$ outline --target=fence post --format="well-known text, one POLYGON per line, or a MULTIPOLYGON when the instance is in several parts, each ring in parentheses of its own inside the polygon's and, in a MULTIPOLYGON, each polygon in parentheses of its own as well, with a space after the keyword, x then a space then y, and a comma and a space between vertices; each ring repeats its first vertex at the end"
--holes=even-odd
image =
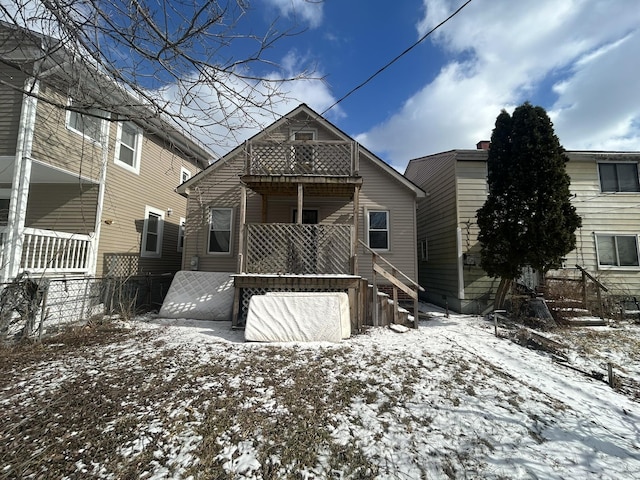
MULTIPOLYGON (((377 274, 375 268, 373 270, 373 296, 372 303, 374 311, 374 323, 373 321, 375 327, 379 326, 379 304, 378 295, 377 278, 377 274)), ((375 267, 376 261, 376 256, 377 255, 373 254, 373 264, 375 267)))

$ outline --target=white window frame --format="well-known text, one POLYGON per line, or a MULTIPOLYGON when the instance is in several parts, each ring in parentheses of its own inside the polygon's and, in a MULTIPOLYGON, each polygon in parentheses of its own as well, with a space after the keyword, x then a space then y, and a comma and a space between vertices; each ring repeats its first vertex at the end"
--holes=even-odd
POLYGON ((234 227, 234 209, 229 207, 217 207, 213 206, 209 208, 209 229, 207 239, 207 255, 226 256, 231 256, 233 251, 234 235, 233 237, 234 227), (213 210, 229 211, 230 215, 229 236, 229 247, 228 251, 224 252, 210 251, 211 238, 212 230, 212 214, 213 210))
POLYGON ((387 252, 391 250, 391 244, 390 221, 390 211, 385 209, 366 209, 366 236, 367 244, 372 250, 381 251, 387 251, 387 252), (370 233, 375 231, 386 231, 387 235, 387 248, 382 248, 372 247, 370 243, 370 233), (371 217, 370 219, 372 213, 386 213, 387 228, 383 230, 381 229, 371 229, 371 217))
POLYGON ((187 181, 191 178, 191 172, 186 168, 182 166, 181 165, 180 172, 180 182, 179 184, 185 183, 187 181))
POLYGON ((124 122, 118 122, 115 146, 114 151, 114 163, 127 170, 138 175, 140 171, 140 163, 143 140, 143 134, 142 129, 132 122, 128 121, 124 122), (122 130, 125 123, 128 127, 132 127, 135 131, 135 144, 133 147, 122 142, 122 130), (120 159, 120 148, 123 144, 125 148, 133 150, 133 160, 134 164, 130 165, 120 159))
POLYGON ((148 258, 161 258, 162 254, 163 238, 164 225, 165 215, 164 211, 150 206, 146 206, 145 209, 144 224, 141 242, 141 257, 148 258), (156 232, 157 238, 156 248, 155 251, 147 251, 147 241, 149 233, 148 228, 148 220, 151 214, 158 217, 158 231, 156 232))
MULTIPOLYGON (((65 125, 68 130, 79 135, 97 145, 103 146, 107 137, 106 130, 106 126, 107 122, 103 119, 86 115, 76 111, 66 110, 65 125), (71 120, 74 115, 84 116, 88 118, 93 118, 99 122, 99 138, 96 139, 75 127, 71 124, 71 120)), ((95 111, 95 113, 104 116, 106 119, 110 117, 109 113, 97 108, 90 109, 95 111)), ((72 106, 72 99, 68 99, 68 105, 72 106)))
POLYGON ((185 232, 186 220, 184 217, 180 217, 179 222, 178 229, 177 248, 177 252, 182 252, 184 248, 184 238, 185 232))
POLYGON ((600 190, 601 193, 609 194, 636 195, 640 194, 640 165, 636 162, 630 161, 610 161, 606 162, 597 162, 597 168, 598 178, 600 190), (633 191, 611 190, 604 190, 603 185, 601 171, 600 172, 601 165, 616 165, 630 164, 636 166, 636 175, 639 176, 636 180, 638 180, 639 190, 633 191))
POLYGON ((595 243, 597 264, 599 270, 640 270, 640 256, 638 236, 637 234, 629 233, 621 233, 599 232, 593 234, 595 243), (636 249, 636 259, 639 265, 620 265, 618 244, 616 239, 620 237, 629 237, 634 238, 636 249), (600 256, 601 256, 600 250, 598 242, 598 237, 614 237, 614 247, 615 249, 614 253, 616 257, 616 265, 601 264, 600 256))

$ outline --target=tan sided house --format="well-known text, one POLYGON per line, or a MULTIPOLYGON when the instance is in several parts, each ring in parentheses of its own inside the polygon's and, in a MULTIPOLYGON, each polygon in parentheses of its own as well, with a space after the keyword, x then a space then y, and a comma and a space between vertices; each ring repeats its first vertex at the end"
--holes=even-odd
POLYGON ((149 273, 172 273, 180 268, 182 253, 182 226, 186 217, 186 199, 175 191, 176 187, 207 166, 211 157, 207 150, 156 116, 153 120, 145 120, 144 105, 104 78, 95 83, 99 75, 62 50, 55 55, 42 56, 47 43, 56 41, 2 25, 0 29, 0 254, 1 281, 5 283, 25 271, 34 276, 125 276, 149 273), (123 108, 126 103, 138 109, 129 116, 123 108), (108 111, 109 97, 120 108, 108 111), (99 94, 102 103, 98 109, 92 99, 99 94))
POLYGON ((381 264, 392 270, 380 257, 392 264, 396 271, 386 275, 376 272, 379 285, 391 285, 398 278, 410 285, 417 272, 415 233, 416 200, 424 196, 423 191, 306 105, 298 107, 179 187, 178 191, 189 197, 184 248, 183 269, 230 273, 234 279, 236 292, 234 322, 240 325, 251 295, 268 291, 349 291, 352 325, 360 327, 364 313, 356 307, 374 277, 373 252, 381 264))
MULTIPOLYGON (((404 175, 427 191, 427 197, 418 203, 417 224, 419 248, 419 282, 426 287, 426 299, 441 306, 447 304, 456 311, 467 313, 481 313, 491 306, 500 279, 488 278, 480 266, 480 246, 477 240, 476 212, 483 204, 488 194, 487 179, 487 154, 488 142, 480 142, 475 150, 453 150, 410 160, 404 175)), ((640 299, 640 256, 638 247, 640 230, 640 185, 638 171, 640 152, 566 151, 569 158, 566 169, 571 181, 572 202, 582 219, 582 228, 577 231, 577 248, 566 256, 565 269, 549 272, 548 276, 580 279, 584 271, 601 282, 607 289, 607 294, 619 299, 634 298, 640 299)))

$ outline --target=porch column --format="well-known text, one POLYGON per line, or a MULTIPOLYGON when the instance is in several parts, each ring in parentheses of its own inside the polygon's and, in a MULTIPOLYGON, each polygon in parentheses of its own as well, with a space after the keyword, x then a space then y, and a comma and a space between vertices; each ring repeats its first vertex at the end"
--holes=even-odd
MULTIPOLYGON (((110 122, 103 122, 103 128, 101 133, 102 153, 102 162, 99 181, 99 187, 93 238, 91 239, 90 252, 88 260, 88 275, 95 275, 97 268, 98 253, 101 230, 103 209, 106 185, 107 168, 109 155, 108 143, 110 122)), ((104 265, 103 267, 103 275, 104 273, 104 265)))
POLYGON ((8 218, 7 233, 5 241, 5 260, 6 264, 1 270, 1 280, 5 282, 14 278, 20 271, 26 214, 29 192, 32 161, 31 159, 37 103, 37 95, 39 91, 39 82, 34 78, 30 78, 25 81, 24 89, 26 93, 23 96, 16 148, 12 185, 8 218))
POLYGON ((245 262, 244 256, 245 252, 245 227, 246 217, 247 195, 247 187, 243 184, 241 184, 240 189, 241 189, 240 204, 239 233, 239 240, 238 265, 237 267, 238 273, 243 273, 246 267, 245 262))
POLYGON ((304 199, 304 189, 303 184, 298 184, 297 207, 296 223, 298 224, 302 224, 302 218, 304 199))
POLYGON ((353 207, 352 248, 352 275, 358 275, 358 249, 359 245, 358 241, 359 237, 359 202, 360 186, 356 185, 354 190, 353 199, 353 207))

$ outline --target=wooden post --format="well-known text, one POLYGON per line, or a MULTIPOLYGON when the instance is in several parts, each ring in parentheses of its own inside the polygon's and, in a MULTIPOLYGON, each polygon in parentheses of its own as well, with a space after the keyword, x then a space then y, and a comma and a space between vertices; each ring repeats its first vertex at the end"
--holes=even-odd
POLYGON ((583 305, 582 305, 584 309, 587 309, 587 281, 586 272, 582 271, 581 273, 582 277, 582 299, 583 305))
MULTIPOLYGON (((417 296, 414 300, 414 328, 418 329, 419 325, 419 304, 417 296)), ((418 294, 418 290, 416 288, 416 295, 418 294)))
POLYGON ((267 223, 268 203, 268 197, 265 193, 262 196, 262 201, 261 222, 263 223, 267 223))
POLYGON ((302 224, 302 214, 304 202, 304 189, 303 184, 298 184, 297 207, 297 212, 296 223, 298 224, 302 224))
POLYGON ((609 362, 607 365, 608 371, 608 382, 610 387, 613 388, 614 388, 615 384, 615 381, 613 372, 612 363, 609 362))
MULTIPOLYGON (((396 286, 394 285, 392 290, 393 294, 394 309, 393 314, 393 323, 398 325, 399 321, 399 313, 398 294, 398 290, 396 286)), ((397 277, 397 271, 394 267, 394 269, 392 269, 392 273, 393 277, 397 277)))
POLYGON ((244 254, 245 246, 245 226, 246 218, 247 196, 247 187, 243 184, 241 184, 240 212, 239 227, 239 245, 238 260, 237 269, 238 273, 243 273, 246 266, 244 257, 247 256, 244 254))
POLYGON ((352 222, 353 226, 352 233, 353 236, 352 241, 352 267, 351 267, 353 275, 358 275, 358 255, 359 223, 359 202, 360 186, 356 185, 354 189, 353 200, 353 218, 352 222))
MULTIPOLYGON (((375 327, 379 326, 379 304, 378 295, 377 278, 377 274, 375 268, 373 270, 373 299, 372 303, 374 316, 373 317, 373 323, 375 327)), ((376 263, 376 256, 374 253, 372 256, 372 262, 374 266, 376 263)))

